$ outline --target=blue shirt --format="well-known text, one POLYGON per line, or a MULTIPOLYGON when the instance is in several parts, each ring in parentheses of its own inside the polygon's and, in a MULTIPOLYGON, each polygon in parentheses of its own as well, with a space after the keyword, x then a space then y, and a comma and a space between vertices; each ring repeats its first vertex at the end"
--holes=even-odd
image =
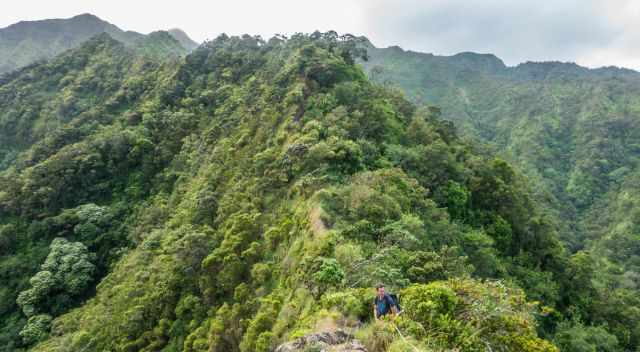
POLYGON ((385 293, 381 300, 377 294, 374 300, 374 304, 376 308, 377 316, 379 317, 383 316, 387 314, 391 311, 391 307, 395 304, 393 300, 389 295, 385 293))

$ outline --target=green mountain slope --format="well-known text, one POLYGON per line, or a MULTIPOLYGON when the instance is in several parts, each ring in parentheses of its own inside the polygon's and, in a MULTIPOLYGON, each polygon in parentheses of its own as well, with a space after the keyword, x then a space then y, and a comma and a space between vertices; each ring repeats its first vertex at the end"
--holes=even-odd
POLYGON ((181 44, 181 46, 189 51, 191 51, 198 47, 199 44, 191 39, 185 32, 178 28, 174 28, 167 31, 181 44))
MULTIPOLYGON (((38 64, 5 76, 0 81, 0 104, 2 111, 0 119, 0 171, 15 163, 21 151, 31 148, 29 155, 23 155, 17 162, 21 164, 30 165, 47 157, 52 151, 81 139, 106 117, 104 112, 105 108, 114 109, 141 94, 150 82, 127 80, 130 71, 141 71, 152 56, 146 53, 159 52, 158 46, 169 47, 176 44, 175 40, 159 33, 160 40, 155 40, 154 35, 142 39, 139 48, 143 48, 147 51, 129 49, 106 34, 101 35, 86 42, 81 49, 66 52, 52 60, 47 64, 38 64), (74 126, 73 131, 66 127, 70 124, 74 126), (74 127, 80 127, 87 130, 79 130, 74 127)), ((163 60, 172 58, 164 56, 163 60)))
POLYGON ((180 41, 167 31, 157 31, 151 33, 144 37, 134 42, 131 46, 135 51, 141 54, 154 57, 161 59, 168 57, 177 57, 184 56, 189 51, 183 47, 180 41))
MULTIPOLYGON (((124 31, 113 25, 89 14, 84 14, 67 19, 54 19, 38 21, 28 21, 20 22, 5 28, 0 29, 0 74, 5 73, 43 59, 49 59, 69 49, 77 47, 90 38, 105 32, 115 39, 131 46, 137 46, 141 41, 145 41, 145 35, 130 31, 124 31)), ((197 44, 190 40, 186 34, 179 30, 171 30, 182 47, 181 52, 192 50, 197 44)))
MULTIPOLYGON (((600 262, 584 252, 568 255, 558 239, 556 218, 541 207, 527 178, 480 144, 461 138, 437 108, 422 108, 411 103, 399 92, 371 82, 355 60, 363 55, 356 38, 328 32, 265 40, 254 37, 220 37, 197 48, 187 56, 159 60, 153 49, 174 42, 161 32, 145 54, 129 48, 104 33, 50 61, 31 65, 0 79, 0 147, 3 162, 0 174, 0 351, 271 351, 276 345, 308 333, 337 327, 353 331, 371 352, 411 349, 407 342, 423 351, 528 351, 587 350, 628 351, 640 346, 640 304, 631 275, 622 272, 614 257, 600 262), (400 295, 405 313, 393 323, 371 321, 372 286, 381 280, 400 295)), ((627 207, 627 200, 612 193, 592 205, 627 207)), ((590 228, 607 227, 616 244, 614 221, 604 219, 590 228)))
MULTIPOLYGON (((17 293, 29 286, 28 278, 37 271, 49 251, 51 215, 57 214, 65 218, 69 215, 78 220, 74 212, 59 212, 70 205, 87 200, 110 199, 110 195, 124 185, 122 169, 127 162, 121 158, 129 153, 132 141, 130 134, 125 133, 113 122, 131 102, 137 100, 156 84, 157 74, 165 66, 127 48, 121 43, 104 34, 85 42, 81 48, 64 53, 47 63, 33 65, 3 77, 0 83, 0 149, 3 161, 1 183, 13 189, 4 188, 0 195, 0 242, 1 308, 0 345, 3 350, 10 351, 16 350, 17 334, 24 321, 16 306, 17 293), (5 182, 13 183, 12 178, 27 173, 50 185, 24 184, 17 189, 5 182), (89 137, 98 133, 104 137, 98 139, 89 137)), ((118 233, 119 222, 129 207, 123 205, 115 212, 105 212, 103 220, 88 220, 87 226, 104 226, 103 221, 108 221, 111 232, 96 232, 86 244, 95 253, 97 247, 104 247, 93 261, 95 279, 107 274, 108 267, 117 257, 115 251, 127 243, 126 233, 118 233)), ((52 310, 60 312, 71 305, 70 298, 62 295, 56 303, 49 302, 52 310)), ((94 210, 99 213, 106 209, 89 204, 80 217, 84 219, 94 210)), ((146 187, 140 178, 141 187, 146 187)))
POLYGON ((639 211, 636 191, 640 135, 640 73, 614 67, 587 69, 574 64, 554 62, 536 63, 531 62, 508 68, 496 56, 470 53, 442 56, 405 51, 397 47, 379 49, 367 44, 370 60, 363 65, 374 80, 404 89, 412 100, 440 106, 443 119, 454 121, 464 134, 493 145, 499 153, 522 169, 536 188, 536 198, 547 205, 546 214, 560 219, 561 237, 572 251, 585 250, 576 256, 586 255, 594 273, 592 283, 602 291, 611 290, 610 297, 620 298, 627 295, 638 295, 640 289, 637 242, 639 238, 633 215, 639 211))
POLYGON ((635 167, 638 150, 638 115, 640 111, 640 73, 616 68, 586 69, 573 64, 555 63, 529 63, 507 68, 496 56, 464 53, 449 57, 402 51, 398 48, 380 49, 370 48, 371 59, 367 66, 375 80, 392 82, 403 88, 415 100, 428 102, 442 108, 444 118, 456 122, 465 132, 496 145, 499 150, 518 163, 537 184, 544 185, 545 195, 557 198, 552 201, 567 221, 577 224, 588 208, 635 167))
MULTIPOLYGON (((354 327, 371 352, 402 347, 403 341, 389 323, 370 322, 371 287, 380 280, 401 293, 407 314, 395 323, 412 342, 426 351, 442 349, 528 351, 555 351, 555 346, 537 336, 553 338, 558 324, 579 311, 598 310, 603 299, 591 291, 587 273, 579 280, 565 275, 585 268, 564 254, 551 219, 541 213, 524 179, 504 161, 481 153, 481 147, 461 140, 450 123, 439 120, 434 109, 419 109, 394 91, 370 83, 353 59, 360 53, 352 37, 318 33, 264 42, 255 37, 221 37, 200 47, 185 58, 166 63, 124 48, 120 43, 103 34, 47 63, 33 65, 5 77, 0 86, 0 116, 5 165, 0 175, 1 350, 77 351, 96 350, 158 351, 267 351, 284 341, 327 325, 354 327)), ((616 346, 636 346, 635 324, 621 324, 611 331, 599 326, 616 318, 617 310, 598 315, 604 322, 594 326, 616 346), (618 345, 617 334, 634 338, 618 345)), ((565 336, 578 326, 567 319, 565 336)))

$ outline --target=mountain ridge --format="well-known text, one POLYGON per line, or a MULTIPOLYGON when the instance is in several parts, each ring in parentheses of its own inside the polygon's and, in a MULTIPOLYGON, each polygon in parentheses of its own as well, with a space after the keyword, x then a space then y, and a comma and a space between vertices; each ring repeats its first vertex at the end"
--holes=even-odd
MULTIPOLYGON (((22 21, 0 29, 0 74, 8 72, 42 59, 49 59, 68 49, 74 48, 90 38, 102 33, 107 33, 114 38, 130 46, 135 46, 144 41, 149 35, 142 34, 134 31, 123 31, 115 25, 101 19, 94 15, 86 13, 65 19, 52 19, 29 21, 22 21)), ((197 45, 183 31, 174 29, 172 35, 183 48, 185 53, 194 49, 197 45)), ((174 48, 169 52, 176 52, 174 48)))
MULTIPOLYGON (((19 71, 0 86, 0 132, 24 142, 0 177, 0 312, 0 351, 160 350, 265 352, 327 324, 358 328, 371 352, 377 344, 403 344, 397 337, 384 338, 385 325, 375 324, 370 314, 371 287, 380 280, 402 293, 406 314, 400 327, 418 344, 433 344, 450 349, 466 346, 484 350, 486 344, 515 351, 557 351, 551 342, 538 334, 534 298, 563 309, 562 298, 572 291, 557 268, 566 260, 553 226, 530 196, 526 181, 504 161, 481 153, 458 137, 450 124, 439 119, 435 111, 419 109, 395 91, 373 84, 354 60, 360 52, 350 38, 317 33, 266 42, 258 37, 220 37, 204 44, 183 59, 169 62, 138 54, 104 33, 49 61, 19 71)), ((0 149, 14 146, 1 137, 0 149)))
POLYGON ((185 56, 164 55, 182 47, 166 30, 143 36, 132 48, 103 32, 46 61, 33 63, 0 78, 0 282, 0 351, 82 351, 86 350, 268 352, 281 343, 331 327, 350 329, 373 352, 420 347, 425 350, 573 351, 575 345, 588 350, 629 351, 640 347, 640 276, 638 176, 640 94, 635 79, 618 70, 591 72, 567 63, 526 64, 513 70, 492 54, 462 53, 448 57, 369 47, 369 63, 354 36, 326 32, 272 38, 219 36, 185 56), (375 322, 371 315, 372 287, 381 280, 402 296, 405 313, 393 325, 375 322), (407 334, 409 346, 395 332, 407 334))
MULTIPOLYGON (((592 263, 593 281, 599 286, 627 290, 628 294, 637 295, 640 290, 640 274, 639 225, 634 214, 640 213, 637 189, 640 168, 640 74, 636 71, 617 67, 585 68, 574 63, 552 62, 529 62, 505 68, 489 57, 493 65, 487 65, 480 56, 469 54, 462 64, 450 57, 405 52, 397 48, 381 49, 368 47, 369 61, 362 62, 371 79, 385 85, 406 92, 408 98, 416 103, 437 106, 442 118, 453 122, 460 133, 472 139, 492 146, 492 150, 519 167, 535 187, 535 195, 549 216, 559 219, 557 228, 566 247, 575 257, 592 263)), ((624 336, 618 335, 619 342, 625 340, 624 336)))
POLYGON ((405 53, 411 55, 423 56, 444 59, 444 60, 467 56, 472 57, 484 58, 506 69, 513 69, 519 66, 536 65, 557 65, 569 67, 576 66, 582 70, 595 71, 610 70, 626 72, 627 73, 640 74, 639 70, 620 66, 612 65, 593 67, 584 66, 572 61, 546 60, 537 61, 529 60, 511 65, 506 65, 500 57, 493 53, 485 53, 470 51, 463 51, 451 54, 437 54, 425 51, 410 49, 405 49, 397 45, 392 45, 385 47, 378 47, 365 36, 359 36, 364 47, 369 49, 388 50, 405 53))

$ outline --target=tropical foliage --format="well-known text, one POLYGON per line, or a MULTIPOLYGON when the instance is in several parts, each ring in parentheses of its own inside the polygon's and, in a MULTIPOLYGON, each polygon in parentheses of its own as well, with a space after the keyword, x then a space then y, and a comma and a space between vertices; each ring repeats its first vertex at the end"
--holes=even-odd
MULTIPOLYGON (((573 64, 553 62, 521 64, 515 67, 506 67, 496 56, 464 53, 448 57, 404 51, 397 47, 378 49, 365 42, 370 58, 365 65, 371 78, 388 86, 401 87, 415 101, 421 101, 440 106, 442 117, 455 122, 464 135, 489 144, 504 158, 516 164, 536 187, 534 195, 554 223, 566 248, 573 254, 568 271, 569 284, 582 293, 563 299, 573 318, 561 324, 564 338, 561 347, 568 348, 571 335, 575 337, 574 346, 590 346, 601 340, 603 346, 613 346, 616 342, 632 351, 638 343, 638 317, 636 296, 640 294, 638 260, 638 231, 635 225, 638 209, 637 193, 640 92, 640 74, 634 71, 611 67, 590 70, 573 64), (592 342, 577 342, 587 340, 587 330, 593 333, 592 342), (613 333, 617 339, 607 337, 613 333)), ((598 347, 598 350, 617 350, 612 347, 598 347)), ((577 347, 572 350, 588 350, 593 347, 577 347)))
POLYGON ((578 344, 611 350, 631 350, 639 346, 637 300, 632 288, 606 291, 619 276, 593 277, 600 263, 585 251, 570 255, 559 242, 557 218, 543 210, 527 179, 506 161, 486 152, 484 146, 460 138, 452 124, 439 118, 440 110, 413 105, 398 91, 370 82, 356 60, 367 57, 359 38, 330 32, 272 38, 219 36, 182 59, 139 54, 104 34, 48 62, 33 65, 3 77, 0 86, 0 147, 3 162, 0 177, 0 351, 269 351, 280 343, 328 324, 356 328, 372 351, 402 350, 405 337, 425 350, 460 349, 465 350, 550 351, 578 344), (372 286, 379 280, 400 293, 407 314, 393 323, 371 323, 372 286), (585 337, 583 325, 594 333, 585 337))

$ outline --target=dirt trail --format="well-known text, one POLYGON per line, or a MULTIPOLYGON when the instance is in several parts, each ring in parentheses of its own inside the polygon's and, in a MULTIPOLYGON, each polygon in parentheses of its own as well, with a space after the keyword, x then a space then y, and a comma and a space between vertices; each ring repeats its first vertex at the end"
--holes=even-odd
POLYGON ((319 237, 323 237, 328 231, 328 229, 323 221, 321 217, 322 211, 321 206, 316 206, 309 212, 309 221, 312 231, 315 235, 319 237))

